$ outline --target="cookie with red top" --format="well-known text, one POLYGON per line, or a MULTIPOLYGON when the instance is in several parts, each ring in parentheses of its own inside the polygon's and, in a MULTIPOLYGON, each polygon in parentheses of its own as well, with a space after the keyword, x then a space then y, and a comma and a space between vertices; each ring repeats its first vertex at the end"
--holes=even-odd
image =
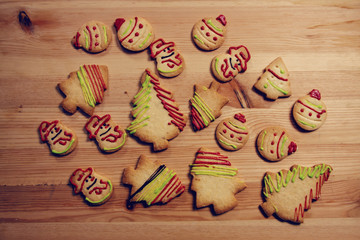
POLYGON ((145 19, 141 17, 136 17, 132 18, 117 18, 114 24, 117 32, 117 36, 122 46, 127 49, 133 51, 141 51, 147 48, 153 41, 155 36, 153 30, 152 25, 145 19))
POLYGON ((293 110, 293 115, 294 119, 298 126, 305 130, 312 131, 317 129, 321 127, 325 121, 327 116, 327 109, 325 103, 321 99, 321 94, 317 89, 313 89, 310 93, 305 96, 298 99, 294 105, 293 110))
POLYGON ((220 15, 216 18, 204 18, 197 22, 194 26, 192 30, 192 37, 195 44, 201 49, 210 51, 219 48, 223 43, 225 39, 226 33, 226 26, 227 22, 224 15, 220 15))
POLYGON ((81 26, 75 35, 72 40, 72 44, 77 48, 82 48, 87 51, 93 53, 97 53, 103 51, 107 49, 112 39, 112 34, 111 30, 108 26, 103 23, 99 21, 89 21, 81 26))
POLYGON ((218 125, 215 132, 216 139, 221 147, 227 150, 236 151, 240 149, 245 145, 249 138, 249 132, 248 128, 246 124, 246 119, 244 115, 239 113, 232 116, 234 117, 227 118, 221 121, 218 125))

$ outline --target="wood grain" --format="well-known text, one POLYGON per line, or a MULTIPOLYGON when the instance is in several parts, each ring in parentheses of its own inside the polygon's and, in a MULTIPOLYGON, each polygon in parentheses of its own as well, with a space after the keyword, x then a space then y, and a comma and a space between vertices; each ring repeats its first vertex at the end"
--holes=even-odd
POLYGON ((0 1, 0 57, 0 239, 40 239, 79 238, 88 232, 87 238, 113 239, 117 237, 135 239, 159 239, 228 238, 232 237, 279 239, 285 238, 300 239, 359 239, 360 235, 360 137, 360 85, 360 1, 343 1, 302 0, 286 1, 156 1, 152 0, 130 1, 81 1, 20 1, 0 1), (189 111, 188 101, 192 96, 194 83, 208 85, 213 79, 210 69, 210 62, 213 57, 226 51, 231 46, 243 44, 247 46, 252 55, 247 71, 235 77, 252 108, 242 109, 229 83, 221 85, 220 92, 231 100, 223 109, 223 115, 204 130, 195 133, 188 123, 182 134, 171 142, 168 150, 157 153, 151 152, 150 146, 130 137, 122 150, 113 154, 102 154, 94 142, 89 140, 84 129, 87 116, 79 111, 71 116, 58 107, 63 98, 56 85, 82 64, 106 64, 109 68, 109 88, 105 93, 104 102, 95 109, 98 114, 110 113, 114 119, 126 127, 130 122, 131 100, 138 90, 140 77, 146 67, 155 70, 155 63, 150 58, 149 52, 131 53, 123 49, 115 38, 106 51, 99 54, 90 54, 73 48, 69 41, 84 21, 99 19, 111 27, 116 17, 142 16, 152 23, 156 36, 175 42, 186 61, 186 69, 179 77, 163 80, 165 86, 174 90, 176 100, 185 112, 189 111), (246 115, 250 129, 250 138, 246 146, 238 152, 226 153, 249 187, 236 196, 239 204, 233 211, 215 217, 208 208, 194 209, 194 194, 188 190, 190 182, 189 169, 198 148, 203 146, 222 151, 214 140, 214 129, 222 118, 231 116, 239 111, 246 115), (257 206, 261 203, 261 180, 265 171, 277 171, 298 164, 309 166, 323 162, 333 166, 334 171, 322 190, 322 196, 305 215, 305 223, 297 225, 282 222, 274 217, 265 218, 257 206), (183 194, 166 205, 145 207, 139 204, 132 210, 126 209, 125 203, 130 190, 120 182, 123 168, 135 165, 140 153, 162 161, 177 172, 187 189, 183 194), (80 196, 74 195, 68 180, 74 168, 92 166, 112 180, 116 189, 112 199, 103 206, 89 207, 80 196), (268 125, 283 125, 298 142, 299 151, 279 163, 265 162, 257 153, 255 147, 256 135, 268 125), (291 118, 291 109, 294 102, 313 88, 319 89, 328 108, 328 120, 318 131, 308 133, 300 130, 291 118), (282 57, 289 70, 293 96, 275 101, 268 101, 252 87, 266 66, 278 56, 282 57), (57 157, 49 153, 48 147, 41 143, 37 130, 41 121, 59 119, 77 133, 80 143, 74 152, 64 157, 57 157), (203 52, 193 45, 190 34, 193 24, 204 16, 216 16, 221 13, 228 19, 228 35, 223 46, 212 52, 203 52), (30 29, 20 25, 18 15, 24 10, 31 21, 30 29))

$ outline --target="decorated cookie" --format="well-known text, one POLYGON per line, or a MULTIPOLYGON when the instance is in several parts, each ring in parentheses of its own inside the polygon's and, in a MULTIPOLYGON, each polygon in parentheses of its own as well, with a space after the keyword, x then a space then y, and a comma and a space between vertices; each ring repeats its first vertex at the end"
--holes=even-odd
POLYGON ((177 50, 174 42, 167 42, 162 39, 158 39, 150 45, 151 54, 151 58, 155 59, 157 64, 157 69, 160 75, 167 77, 174 77, 178 75, 183 71, 185 66, 184 59, 180 53, 177 50))
POLYGON ((221 115, 221 111, 222 107, 228 103, 228 99, 217 92, 220 86, 219 82, 213 81, 209 88, 202 86, 196 84, 193 98, 190 100, 191 114, 190 112, 191 120, 192 124, 195 131, 200 130, 208 126, 213 121, 221 115))
POLYGON ((213 209, 216 214, 221 214, 231 210, 238 205, 235 195, 246 188, 246 185, 239 177, 237 168, 232 167, 230 162, 227 157, 218 152, 205 148, 200 148, 196 155, 194 163, 190 165, 191 168, 190 173, 192 176, 191 190, 196 191, 196 207, 200 208, 212 205, 213 209))
POLYGON ((297 145, 293 139, 287 134, 286 130, 280 127, 268 127, 260 132, 257 138, 257 148, 259 153, 266 159, 270 161, 279 161, 285 158, 289 155, 297 151, 297 145))
POLYGON ((221 54, 213 58, 211 65, 211 70, 216 79, 222 82, 227 82, 233 79, 237 74, 245 72, 247 69, 247 63, 251 58, 250 54, 248 50, 245 46, 241 45, 237 47, 229 47, 229 54, 221 54))
POLYGON ((179 109, 179 105, 174 101, 172 92, 162 87, 158 76, 157 76, 148 69, 147 68, 141 78, 141 88, 135 96, 132 102, 133 106, 132 115, 135 119, 134 120, 127 129, 129 133, 137 137, 143 142, 152 143, 154 151, 160 151, 168 148, 169 143, 168 141, 178 136, 185 126, 187 118, 179 109))
POLYGON ((153 29, 150 23, 145 19, 141 17, 136 17, 132 18, 120 18, 116 19, 114 25, 116 29, 118 38, 122 46, 127 49, 133 51, 141 51, 145 49, 153 42, 154 38, 154 34, 153 29))
POLYGON ((74 192, 77 194, 81 192, 85 198, 85 200, 91 204, 96 205, 100 205, 104 203, 109 200, 113 192, 113 187, 111 181, 107 178, 95 172, 94 168, 90 167, 85 170, 81 169, 80 168, 74 171, 70 179, 70 182, 73 186, 74 192))
POLYGON ((284 220, 296 223, 302 223, 304 220, 304 211, 310 209, 312 204, 313 200, 318 200, 320 197, 322 187, 326 180, 327 181, 332 170, 333 170, 331 166, 324 164, 319 164, 312 167, 304 167, 296 165, 292 166, 289 170, 282 170, 278 173, 267 172, 264 177, 263 184, 263 194, 265 198, 265 202, 260 205, 268 217, 275 213, 279 217, 284 220))
POLYGON ((49 146, 52 153, 60 155, 64 155, 68 154, 74 150, 77 145, 78 141, 76 134, 70 129, 63 125, 59 120, 56 120, 51 122, 44 121, 40 124, 39 129, 40 137, 43 142, 47 142, 49 146))
POLYGON ((297 100, 293 108, 293 116, 296 122, 299 126, 305 130, 312 131, 317 129, 321 127, 325 121, 327 116, 326 106, 321 100, 321 94, 317 89, 313 89, 309 94, 297 100))
POLYGON ((125 131, 122 127, 111 120, 111 115, 107 114, 102 117, 97 115, 93 115, 88 121, 85 126, 86 129, 89 134, 89 139, 96 139, 101 150, 108 152, 114 152, 120 150, 125 143, 127 138, 127 135, 125 131))
POLYGON ((72 44, 77 48, 82 48, 89 52, 93 53, 97 53, 106 50, 109 45, 112 39, 112 33, 109 27, 103 23, 99 21, 89 21, 80 27, 80 28, 72 40, 72 44))
POLYGON ((61 106, 68 112, 72 114, 76 112, 78 106, 80 108, 89 115, 92 115, 96 104, 102 103, 104 96, 104 92, 107 88, 108 84, 108 70, 107 66, 103 65, 85 65, 81 66, 79 71, 71 72, 68 79, 58 84, 58 86, 62 92, 66 95, 66 98, 61 102, 61 106))
POLYGON ((194 26, 192 30, 192 37, 195 44, 200 48, 204 50, 214 50, 220 47, 223 43, 225 39, 226 31, 226 23, 227 25, 226 19, 224 15, 219 15, 216 19, 212 18, 205 18, 197 22, 194 26))
POLYGON ((235 151, 241 149, 246 143, 248 141, 249 135, 248 127, 246 125, 246 119, 244 115, 239 113, 233 116, 233 117, 222 120, 218 125, 215 132, 216 139, 221 147, 227 150, 235 151))
POLYGON ((164 204, 183 193, 185 189, 180 180, 174 171, 169 169, 163 164, 158 161, 152 161, 144 155, 141 155, 138 161, 136 168, 131 167, 127 167, 124 171, 122 179, 123 184, 132 185, 131 191, 127 206, 130 210, 135 202, 144 202, 148 206, 156 204, 164 204))
POLYGON ((287 97, 291 95, 291 90, 289 78, 289 73, 281 57, 278 57, 266 67, 264 72, 259 79, 255 84, 254 87, 265 94, 268 99, 276 100, 279 97, 287 97))

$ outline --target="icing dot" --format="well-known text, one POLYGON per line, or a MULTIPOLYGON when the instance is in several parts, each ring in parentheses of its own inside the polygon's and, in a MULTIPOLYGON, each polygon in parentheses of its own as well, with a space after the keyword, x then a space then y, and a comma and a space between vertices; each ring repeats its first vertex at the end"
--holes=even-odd
POLYGON ((171 125, 171 122, 168 122, 168 125, 171 125))
POLYGON ((273 154, 275 152, 273 150, 269 150, 271 151, 269 152, 273 154))
POLYGON ((140 29, 143 28, 143 24, 140 23, 139 26, 140 29))
POLYGON ((241 141, 242 139, 242 137, 240 137, 237 139, 241 141))
POLYGON ((139 33, 137 32, 136 31, 135 36, 139 36, 139 33))
POLYGON ((132 43, 133 41, 133 39, 129 39, 129 41, 127 42, 132 43))
POLYGON ((214 37, 213 40, 216 41, 217 41, 217 37, 214 37))
POLYGON ((208 32, 206 32, 206 36, 208 36, 209 38, 210 34, 209 32, 208 32))
POLYGON ((304 109, 300 109, 301 112, 304 112, 304 109))
POLYGON ((93 30, 96 30, 96 27, 94 25, 93 30))
POLYGON ((277 133, 274 133, 274 136, 277 136, 277 133))
POLYGON ((223 133, 226 133, 227 132, 225 128, 223 131, 223 133))
POLYGON ((200 26, 202 27, 199 29, 204 30, 204 26, 200 26))
POLYGON ((235 136, 232 134, 229 136, 232 138, 235 136))
POLYGON ((272 140, 271 145, 274 145, 274 141, 273 142, 272 140))
POLYGON ((309 116, 312 116, 312 113, 310 111, 309 116))
POLYGON ((317 118, 320 118, 321 117, 320 114, 317 114, 317 118))
POLYGON ((99 34, 96 34, 95 37, 98 38, 99 36, 99 34))
POLYGON ((96 41, 95 46, 98 46, 100 44, 97 42, 96 41))

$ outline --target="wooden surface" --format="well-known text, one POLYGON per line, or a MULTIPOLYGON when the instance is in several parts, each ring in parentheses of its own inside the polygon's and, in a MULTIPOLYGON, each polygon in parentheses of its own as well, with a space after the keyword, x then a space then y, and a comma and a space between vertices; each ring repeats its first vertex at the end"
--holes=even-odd
POLYGON ((298 239, 360 239, 360 207, 360 96, 360 1, 308 0, 280 1, 165 1, 75 1, 0 1, 0 8, 0 62, 0 239, 55 239, 62 238, 112 239, 116 237, 127 239, 191 239, 196 238, 223 239, 235 238, 298 239), (58 106, 63 97, 55 86, 83 64, 105 64, 109 67, 110 87, 105 93, 105 101, 95 109, 98 114, 110 113, 114 119, 126 127, 130 122, 130 101, 138 90, 140 77, 146 67, 156 68, 147 51, 132 53, 124 50, 115 38, 105 53, 91 54, 73 48, 70 43, 71 38, 85 21, 97 19, 111 26, 116 17, 142 16, 152 23, 157 38, 175 41, 186 62, 186 69, 179 77, 162 80, 173 92, 183 111, 189 112, 188 100, 192 97, 194 83, 208 85, 213 79, 209 68, 212 57, 225 52, 231 46, 245 44, 252 55, 247 72, 236 77, 253 108, 242 110, 229 84, 222 84, 220 91, 232 100, 224 107, 222 116, 202 132, 193 132, 189 123, 180 136, 171 142, 169 149, 159 153, 151 153, 149 145, 140 143, 131 137, 122 150, 113 154, 102 154, 94 142, 89 141, 83 127, 88 117, 80 112, 69 116, 58 106), (199 147, 204 146, 221 151, 214 139, 214 130, 219 120, 239 112, 246 114, 251 133, 247 146, 237 152, 226 153, 249 187, 237 195, 239 204, 233 211, 215 217, 208 208, 194 209, 194 196, 189 190, 190 179, 189 168, 199 147), (281 222, 273 217, 265 218, 257 206, 261 203, 261 180, 265 171, 276 171, 297 164, 311 166, 318 162, 333 165, 334 171, 322 190, 322 196, 305 215, 305 223, 298 225, 281 222), (140 203, 132 210, 127 210, 125 204, 130 190, 119 182, 125 166, 134 166, 141 153, 164 162, 178 173, 187 189, 183 194, 166 205, 144 208, 140 203), (79 195, 74 195, 68 179, 75 168, 91 166, 112 179, 115 189, 112 199, 103 206, 89 207, 79 195), (298 152, 280 162, 270 163, 260 158, 255 149, 255 137, 265 126, 283 125, 298 142, 298 152), (296 127, 290 115, 293 102, 314 88, 319 89, 328 108, 328 118, 323 127, 314 132, 303 132, 296 127), (292 97, 268 102, 252 87, 266 65, 279 56, 283 58, 291 75, 292 97), (206 16, 216 16, 223 13, 228 21, 228 36, 222 47, 212 52, 199 51, 192 43, 190 33, 194 22, 206 16), (79 144, 73 153, 63 158, 51 155, 46 144, 41 143, 37 129, 41 121, 59 119, 78 134, 79 144), (18 15, 23 9, 33 22, 29 32, 19 26, 18 15))

